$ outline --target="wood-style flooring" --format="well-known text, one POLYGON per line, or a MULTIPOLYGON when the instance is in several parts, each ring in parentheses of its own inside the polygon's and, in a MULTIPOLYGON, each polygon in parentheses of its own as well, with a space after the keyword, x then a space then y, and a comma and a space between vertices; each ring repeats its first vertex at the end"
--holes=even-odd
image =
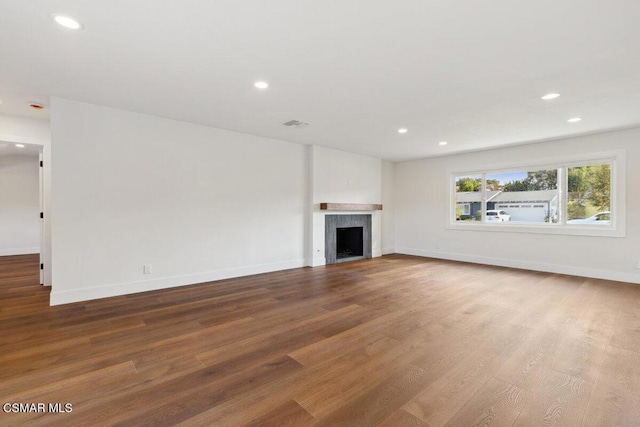
POLYGON ((49 307, 49 288, 39 286, 37 256, 0 257, 0 403, 71 403, 72 413, 0 413, 0 425, 121 426, 203 425, 241 426, 640 426, 640 285, 397 255, 325 267, 299 269, 54 307, 49 307))

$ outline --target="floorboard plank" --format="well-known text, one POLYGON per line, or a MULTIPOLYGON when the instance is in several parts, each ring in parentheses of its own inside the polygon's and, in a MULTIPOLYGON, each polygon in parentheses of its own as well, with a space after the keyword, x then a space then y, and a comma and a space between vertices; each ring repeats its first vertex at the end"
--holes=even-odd
POLYGON ((549 369, 540 385, 535 388, 537 399, 528 401, 513 427, 532 427, 544 425, 563 426, 581 426, 583 416, 594 385, 578 377, 575 377, 549 369))
POLYGON ((583 426, 588 427, 604 426, 629 427, 638 425, 640 418, 640 354, 629 350, 609 346, 606 350, 600 374, 594 387, 583 421, 583 426))
POLYGON ((460 426, 510 426, 517 419, 525 404, 530 398, 531 393, 522 388, 502 381, 495 378, 491 378, 485 384, 446 425, 451 427, 460 426))

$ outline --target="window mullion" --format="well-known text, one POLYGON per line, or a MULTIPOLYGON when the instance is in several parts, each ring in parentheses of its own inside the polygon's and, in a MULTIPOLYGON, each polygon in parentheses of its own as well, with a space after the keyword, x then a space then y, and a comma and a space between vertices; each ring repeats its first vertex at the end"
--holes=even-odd
POLYGON ((561 225, 566 225, 568 214, 568 205, 567 207, 568 199, 568 167, 564 166, 559 168, 560 178, 560 203, 559 216, 560 214, 559 223, 561 225))
POLYGON ((487 202, 486 175, 484 172, 481 176, 481 184, 482 198, 481 196, 482 203, 481 207, 482 211, 482 223, 486 223, 487 202))

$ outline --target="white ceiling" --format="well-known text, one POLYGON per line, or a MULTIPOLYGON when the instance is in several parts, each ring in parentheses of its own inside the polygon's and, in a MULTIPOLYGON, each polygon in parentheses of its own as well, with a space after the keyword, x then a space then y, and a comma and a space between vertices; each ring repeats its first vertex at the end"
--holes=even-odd
POLYGON ((19 115, 25 105, 11 105, 9 93, 62 97, 304 144, 315 144, 395 160, 416 158, 602 131, 640 125, 640 0, 491 0, 404 0, 391 2, 384 0, 215 0, 115 0, 107 2, 79 0, 0 0, 0 112, 19 115), (77 33, 61 28, 52 21, 51 13, 69 14, 83 23, 86 29, 77 33), (291 129, 280 125, 292 118, 312 123, 305 129, 291 129), (255 80, 268 80, 270 88, 261 92, 252 87, 255 80), (539 97, 553 91, 563 95, 555 101, 542 102, 539 97), (573 115, 584 118, 581 123, 566 123, 573 115), (408 134, 398 135, 399 126, 409 128, 408 134), (443 139, 450 143, 443 148, 437 144, 443 139))
MULTIPOLYGON (((47 120, 49 119, 49 97, 44 95, 34 95, 23 93, 19 93, 4 91, 4 86, 0 91, 0 114, 5 114, 47 120), (37 110, 30 107, 30 104, 38 104, 44 106, 45 108, 41 110, 37 110)), ((0 83, 4 80, 0 74, 0 83)))

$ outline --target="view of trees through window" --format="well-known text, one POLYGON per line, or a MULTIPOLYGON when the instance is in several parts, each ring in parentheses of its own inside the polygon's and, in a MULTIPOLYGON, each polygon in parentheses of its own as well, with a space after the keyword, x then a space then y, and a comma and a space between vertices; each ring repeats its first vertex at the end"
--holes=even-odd
MULTIPOLYGON (((568 221, 574 221, 589 218, 599 213, 610 213, 611 184, 611 167, 608 163, 603 165, 585 166, 568 168, 567 217, 568 221)), ((594 219, 594 221, 610 221, 609 215, 606 214, 594 219)))
POLYGON ((482 196, 481 192, 482 186, 482 175, 474 175, 472 176, 462 176, 456 177, 456 221, 477 221, 481 220, 481 206, 482 196))
POLYGON ((455 176, 455 221, 516 223, 523 224, 556 224, 611 225, 611 163, 567 167, 462 175, 455 176), (565 203, 561 203, 561 189, 566 193, 565 203), (564 183, 559 180, 559 176, 567 176, 564 183))

